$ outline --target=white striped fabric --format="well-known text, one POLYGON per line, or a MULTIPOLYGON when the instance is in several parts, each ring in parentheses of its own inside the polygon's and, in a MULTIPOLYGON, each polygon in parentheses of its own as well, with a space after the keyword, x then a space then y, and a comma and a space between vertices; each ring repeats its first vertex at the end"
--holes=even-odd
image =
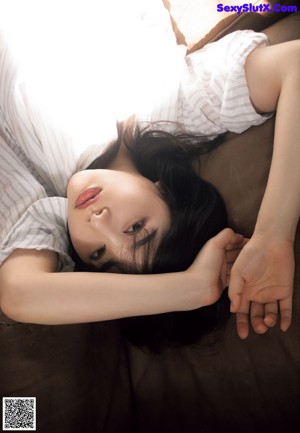
MULTIPOLYGON (((182 70, 182 75, 177 89, 169 98, 164 105, 158 107, 150 113, 142 113, 138 119, 149 122, 157 120, 177 122, 184 131, 193 132, 205 136, 214 137, 227 131, 241 133, 251 126, 263 123, 272 114, 261 115, 256 112, 251 103, 244 70, 244 64, 248 55, 255 47, 268 45, 266 35, 248 30, 237 31, 226 36, 217 42, 209 44, 202 49, 185 57, 185 61, 182 70)), ((173 125, 166 126, 170 130, 174 129, 173 125)))

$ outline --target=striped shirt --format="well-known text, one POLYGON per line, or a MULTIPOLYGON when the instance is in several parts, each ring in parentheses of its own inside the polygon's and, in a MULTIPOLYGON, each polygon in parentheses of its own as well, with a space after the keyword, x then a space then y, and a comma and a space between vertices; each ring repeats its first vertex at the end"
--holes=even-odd
MULTIPOLYGON (((0 34, 0 190, 1 194, 0 217, 0 265, 16 248, 35 249, 47 249, 59 253, 59 271, 68 271, 73 269, 73 263, 68 253, 67 220, 67 205, 66 192, 68 181, 74 173, 87 167, 106 147, 107 143, 89 144, 79 147, 73 143, 71 138, 48 123, 39 109, 29 102, 24 85, 18 78, 17 70, 4 40, 0 34)), ((265 35, 246 30, 235 32, 214 43, 208 45, 201 50, 187 56, 183 59, 180 79, 166 93, 163 103, 148 113, 138 110, 137 117, 139 123, 154 121, 177 121, 182 129, 211 137, 229 131, 240 133, 251 126, 263 123, 270 115, 262 116, 256 113, 250 101, 244 70, 244 64, 248 55, 254 48, 268 44, 265 35)), ((170 129, 169 124, 162 127, 170 129)))
POLYGON ((251 126, 262 124, 270 115, 261 115, 256 112, 251 103, 245 75, 244 66, 247 57, 253 49, 259 46, 266 46, 268 42, 266 35, 248 30, 232 32, 218 41, 207 45, 200 50, 184 57, 179 85, 171 90, 164 103, 160 105, 149 113, 142 113, 139 118, 147 121, 164 120, 177 122, 183 130, 196 133, 205 136, 214 137, 225 132, 230 131, 240 134, 251 126))

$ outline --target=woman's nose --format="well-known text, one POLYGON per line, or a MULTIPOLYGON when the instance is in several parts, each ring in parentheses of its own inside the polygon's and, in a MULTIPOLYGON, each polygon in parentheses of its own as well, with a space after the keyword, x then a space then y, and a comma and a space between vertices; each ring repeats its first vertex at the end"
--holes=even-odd
POLYGON ((90 209, 91 213, 89 220, 89 222, 93 227, 98 228, 96 227, 101 227, 108 224, 110 219, 109 217, 109 213, 106 207, 102 209, 94 209, 96 210, 90 209))

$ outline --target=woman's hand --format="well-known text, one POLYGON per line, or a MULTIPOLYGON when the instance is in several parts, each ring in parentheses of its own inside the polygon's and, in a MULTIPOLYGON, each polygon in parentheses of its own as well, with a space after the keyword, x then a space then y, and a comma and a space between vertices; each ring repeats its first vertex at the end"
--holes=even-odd
POLYGON ((224 289, 228 286, 231 269, 235 261, 241 250, 247 241, 243 236, 235 233, 231 229, 227 228, 222 231, 217 235, 209 240, 204 246, 191 266, 187 270, 187 276, 190 280, 195 288, 195 304, 199 302, 199 306, 193 306, 193 308, 197 308, 215 303, 221 296, 224 289))
POLYGON ((293 245, 291 241, 281 240, 267 240, 263 237, 254 235, 240 254, 232 268, 229 287, 229 295, 231 302, 231 311, 237 313, 237 329, 238 333, 241 338, 246 338, 248 334, 248 323, 249 311, 253 328, 256 332, 263 333, 271 326, 275 325, 278 312, 278 303, 281 317, 280 326, 282 331, 286 331, 289 327, 291 323, 292 311, 292 303, 294 268, 294 262, 293 245))

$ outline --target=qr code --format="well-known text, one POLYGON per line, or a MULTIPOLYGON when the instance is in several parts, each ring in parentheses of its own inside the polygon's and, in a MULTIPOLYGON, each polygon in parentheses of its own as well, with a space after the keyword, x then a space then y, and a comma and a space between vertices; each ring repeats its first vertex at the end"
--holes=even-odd
POLYGON ((3 425, 2 427, 3 431, 15 430, 26 431, 36 431, 36 397, 3 397, 3 425))

